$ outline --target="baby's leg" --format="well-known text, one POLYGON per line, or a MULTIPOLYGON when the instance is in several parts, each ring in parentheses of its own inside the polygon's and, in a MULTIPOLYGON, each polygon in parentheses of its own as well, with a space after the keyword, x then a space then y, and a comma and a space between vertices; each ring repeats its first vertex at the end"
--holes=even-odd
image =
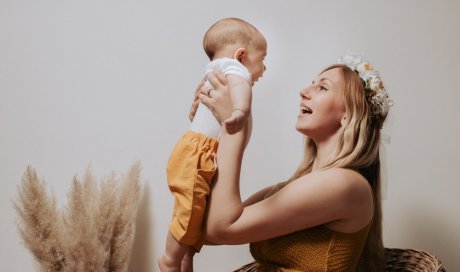
POLYGON ((189 250, 190 246, 180 243, 172 236, 170 232, 168 232, 165 251, 162 256, 158 260, 158 264, 161 272, 181 272, 181 264, 184 257, 187 251, 189 250))
POLYGON ((194 250, 193 246, 190 246, 184 257, 182 261, 181 268, 181 272, 193 272, 193 257, 195 253, 195 248, 194 250))

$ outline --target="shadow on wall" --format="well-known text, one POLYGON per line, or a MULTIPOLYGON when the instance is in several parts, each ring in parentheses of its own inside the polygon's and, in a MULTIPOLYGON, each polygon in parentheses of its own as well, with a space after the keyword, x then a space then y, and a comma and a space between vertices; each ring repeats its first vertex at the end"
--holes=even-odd
POLYGON ((412 247, 416 249, 423 250, 435 255, 442 261, 444 268, 448 271, 460 271, 460 259, 458 258, 458 254, 460 247, 458 240, 460 240, 456 234, 458 231, 458 227, 452 225, 449 218, 446 218, 445 214, 435 206, 430 205, 430 203, 426 201, 425 205, 419 205, 407 216, 407 220, 403 231, 405 234, 405 240, 410 241, 412 247))
POLYGON ((153 253, 151 250, 150 244, 152 243, 151 238, 152 228, 151 230, 150 219, 151 216, 150 211, 150 192, 147 183, 144 183, 143 195, 141 201, 138 212, 136 222, 136 234, 132 252, 131 260, 128 271, 133 272, 150 272, 152 267, 154 267, 153 253))

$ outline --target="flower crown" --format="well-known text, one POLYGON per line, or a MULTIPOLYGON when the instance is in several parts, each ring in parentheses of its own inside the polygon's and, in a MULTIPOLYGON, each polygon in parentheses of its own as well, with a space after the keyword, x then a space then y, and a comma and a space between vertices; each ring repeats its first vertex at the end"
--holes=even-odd
POLYGON ((344 64, 354 71, 358 73, 364 85, 365 93, 371 112, 371 116, 375 117, 379 120, 383 121, 389 110, 389 109, 394 103, 392 99, 390 99, 383 85, 382 80, 378 71, 374 70, 372 66, 368 62, 363 59, 361 54, 352 53, 348 53, 337 60, 340 64, 344 64))

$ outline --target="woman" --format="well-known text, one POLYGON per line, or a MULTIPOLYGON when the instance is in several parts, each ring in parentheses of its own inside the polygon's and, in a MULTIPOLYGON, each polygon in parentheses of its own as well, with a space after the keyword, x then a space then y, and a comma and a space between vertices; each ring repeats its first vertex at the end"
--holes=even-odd
MULTIPOLYGON (((379 153, 380 131, 392 102, 388 97, 378 74, 369 64, 356 55, 347 55, 340 60, 346 64, 332 65, 320 73, 307 88, 300 91, 301 102, 296 129, 305 135, 305 157, 294 175, 287 181, 259 191, 243 202, 240 197, 239 186, 240 169, 247 137, 247 129, 230 136, 223 128, 217 155, 218 175, 212 191, 206 227, 206 238, 210 243, 223 244, 240 244, 249 243, 255 262, 243 267, 238 271, 357 271, 383 271, 383 249, 381 231, 380 168, 379 153)), ((208 76, 214 90, 202 90, 199 98, 221 120, 230 115, 232 108, 225 77, 217 72, 208 76)))

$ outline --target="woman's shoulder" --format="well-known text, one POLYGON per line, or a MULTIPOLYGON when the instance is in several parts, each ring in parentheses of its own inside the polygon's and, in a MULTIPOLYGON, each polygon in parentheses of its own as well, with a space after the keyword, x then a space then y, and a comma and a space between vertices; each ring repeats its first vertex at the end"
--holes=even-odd
POLYGON ((359 230, 368 225, 373 216, 373 201, 372 190, 367 180, 359 173, 351 169, 337 168, 332 168, 319 171, 313 172, 311 177, 317 180, 321 180, 328 189, 336 192, 335 196, 339 202, 341 202, 343 206, 342 212, 344 217, 342 219, 328 223, 327 227, 333 230, 343 232, 353 232, 359 230))
POLYGON ((324 186, 330 186, 338 190, 342 191, 359 192, 364 191, 364 193, 369 193, 370 187, 368 181, 359 173, 353 170, 344 168, 328 168, 330 169, 318 170, 310 173, 301 178, 303 179, 320 183, 324 186))
MULTIPOLYGON (((355 171, 343 168, 332 168, 315 171, 301 178, 304 182, 298 182, 298 190, 301 191, 304 184, 312 183, 308 188, 314 188, 317 194, 324 194, 328 199, 329 205, 336 207, 341 216, 333 225, 341 225, 338 229, 347 232, 352 229, 356 230, 365 225, 372 219, 373 213, 373 201, 372 190, 368 182, 362 175, 355 171)), ((307 189, 307 185, 303 188, 307 189)))
POLYGON ((316 170, 290 182, 284 188, 294 195, 308 195, 312 193, 320 198, 325 199, 331 202, 336 203, 341 206, 349 206, 357 203, 360 205, 368 203, 372 203, 372 191, 370 186, 366 179, 362 175, 355 171, 343 168, 329 168, 331 169, 316 170))

